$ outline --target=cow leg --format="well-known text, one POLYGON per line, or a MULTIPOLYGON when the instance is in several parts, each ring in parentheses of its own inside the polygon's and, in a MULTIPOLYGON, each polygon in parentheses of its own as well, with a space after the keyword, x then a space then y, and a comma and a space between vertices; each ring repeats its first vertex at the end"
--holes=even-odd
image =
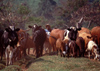
POLYGON ((23 49, 24 56, 28 55, 26 53, 26 48, 23 49))
POLYGON ((51 53, 52 48, 51 48, 50 44, 49 46, 48 50, 49 48, 49 53, 51 53))
POLYGON ((90 58, 90 50, 88 53, 88 57, 90 58))
POLYGON ((69 58, 70 50, 70 48, 68 48, 67 55, 68 59, 69 58))
POLYGON ((60 55, 62 58, 63 55, 61 49, 60 50, 60 55))
POLYGON ((30 49, 29 47, 28 50, 28 54, 29 56, 30 49))
POLYGON ((33 49, 33 54, 37 55, 36 54, 36 48, 33 49))
POLYGON ((13 51, 10 51, 9 58, 9 65, 12 65, 13 63, 12 59, 13 55, 13 51))
POLYGON ((39 47, 40 46, 36 45, 36 58, 40 57, 39 56, 39 47))
POLYGON ((1 50, 2 48, 1 55, 1 61, 2 59, 3 55, 3 51, 4 51, 2 46, 1 50))
POLYGON ((42 56, 43 50, 43 45, 41 45, 40 49, 41 53, 40 51, 40 56, 42 56))
POLYGON ((57 48, 57 57, 58 55, 59 50, 57 48))
POLYGON ((6 66, 8 66, 9 57, 9 53, 7 47, 5 51, 6 62, 6 66))

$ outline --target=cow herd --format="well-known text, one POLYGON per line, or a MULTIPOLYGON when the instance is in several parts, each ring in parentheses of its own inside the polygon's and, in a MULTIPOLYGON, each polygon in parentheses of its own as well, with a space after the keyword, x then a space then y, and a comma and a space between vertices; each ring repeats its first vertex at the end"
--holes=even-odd
POLYGON ((32 26, 28 26, 31 30, 32 28, 32 36, 28 35, 30 34, 26 32, 29 30, 25 30, 18 28, 13 27, 15 26, 10 26, 6 28, 4 29, 6 30, 0 30, 0 49, 1 61, 3 56, 5 56, 6 60, 6 65, 12 65, 14 61, 20 59, 30 53, 30 48, 33 48, 33 53, 35 52, 36 59, 37 58, 41 56, 42 56, 44 50, 46 53, 48 50, 50 54, 51 50, 53 52, 57 52, 57 56, 60 51, 61 58, 67 56, 69 58, 70 56, 75 57, 83 57, 87 55, 88 55, 89 58, 91 58, 91 55, 96 61, 96 59, 100 59, 100 54, 99 56, 100 50, 100 26, 94 27, 91 31, 88 29, 83 27, 79 28, 75 27, 67 27, 67 29, 62 30, 57 28, 52 30, 51 31, 50 25, 46 25, 46 29, 43 29, 42 27, 35 24, 32 26), (28 48, 28 52, 27 54, 27 50, 28 48))

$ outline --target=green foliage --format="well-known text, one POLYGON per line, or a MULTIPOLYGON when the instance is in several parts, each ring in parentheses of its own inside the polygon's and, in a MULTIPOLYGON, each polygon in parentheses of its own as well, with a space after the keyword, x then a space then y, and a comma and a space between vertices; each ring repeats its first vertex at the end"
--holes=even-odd
POLYGON ((30 11, 28 7, 24 5, 20 5, 18 11, 19 14, 26 15, 30 13, 30 11))
POLYGON ((79 8, 85 5, 86 4, 88 0, 68 0, 67 2, 67 6, 70 7, 71 10, 72 8, 71 12, 75 11, 79 8))
POLYGON ((29 19, 29 21, 34 21, 36 23, 40 23, 41 22, 41 18, 35 17, 30 16, 29 19))

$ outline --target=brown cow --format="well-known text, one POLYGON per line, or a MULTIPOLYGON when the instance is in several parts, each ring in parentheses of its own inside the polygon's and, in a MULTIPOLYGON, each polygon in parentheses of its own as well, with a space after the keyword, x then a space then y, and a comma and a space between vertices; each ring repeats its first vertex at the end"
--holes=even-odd
POLYGON ((96 40, 95 41, 98 45, 100 48, 100 26, 98 26, 94 27, 91 31, 91 35, 94 37, 96 37, 96 40))
POLYGON ((25 46, 28 50, 28 55, 30 51, 30 48, 33 48, 33 54, 35 52, 36 48, 35 49, 35 44, 34 44, 32 36, 28 36, 30 35, 28 33, 27 43, 26 41, 26 46, 25 46))
POLYGON ((87 49, 87 45, 90 40, 92 40, 92 38, 91 34, 85 33, 86 32, 81 32, 80 34, 79 32, 79 37, 82 37, 84 39, 85 43, 85 51, 87 49))
POLYGON ((84 50, 85 43, 84 39, 81 37, 77 37, 76 42, 77 46, 79 49, 79 57, 83 56, 84 58, 85 48, 84 50))
POLYGON ((59 39, 57 39, 56 44, 57 56, 59 51, 60 51, 60 52, 61 58, 62 56, 65 57, 66 51, 65 44, 63 40, 59 39))
POLYGON ((68 54, 67 52, 69 58, 70 53, 72 55, 70 56, 76 57, 77 55, 78 48, 76 42, 77 41, 72 41, 72 40, 68 42, 68 54))
POLYGON ((79 31, 78 32, 78 36, 83 38, 85 42, 85 50, 86 50, 88 42, 91 40, 92 40, 92 36, 89 29, 82 27, 83 28, 79 31))
POLYGON ((26 31, 25 31, 21 29, 20 30, 17 34, 18 34, 18 40, 19 40, 18 44, 20 47, 19 46, 20 50, 20 53, 24 55, 25 57, 26 53, 26 44, 28 36, 27 35, 26 31))
POLYGON ((20 58, 24 55, 25 57, 26 53, 26 49, 28 49, 28 55, 29 53, 30 48, 34 48, 35 50, 35 44, 34 44, 31 36, 29 36, 28 32, 27 34, 25 30, 19 29, 21 30, 17 33, 18 35, 18 40, 19 38, 18 45, 19 47, 20 45, 19 49, 18 53, 19 52, 18 56, 19 54, 19 58, 20 58))
POLYGON ((46 37, 46 32, 45 31, 42 27, 35 24, 32 26, 30 26, 28 27, 32 29, 33 36, 32 34, 33 38, 33 41, 35 45, 36 49, 36 58, 40 57, 41 55, 42 57, 43 50, 43 46, 47 36, 46 37))
POLYGON ((59 38, 63 40, 64 36, 64 30, 57 29, 53 29, 50 34, 49 41, 52 47, 53 47, 53 51, 56 51, 56 40, 59 38))

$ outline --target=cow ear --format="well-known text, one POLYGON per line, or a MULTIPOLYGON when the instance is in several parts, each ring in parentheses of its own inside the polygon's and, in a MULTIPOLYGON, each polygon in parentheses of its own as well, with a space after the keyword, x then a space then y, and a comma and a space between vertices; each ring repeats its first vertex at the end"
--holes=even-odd
POLYGON ((29 25, 28 27, 31 28, 33 27, 29 25))
POLYGON ((15 30, 17 33, 20 29, 21 28, 16 28, 15 30))
POLYGON ((82 29, 81 28, 77 28, 78 31, 82 29))
POLYGON ((6 28, 4 29, 8 32, 11 32, 11 29, 10 28, 6 28))
POLYGON ((68 27, 67 30, 71 31, 70 27, 69 29, 68 27))

